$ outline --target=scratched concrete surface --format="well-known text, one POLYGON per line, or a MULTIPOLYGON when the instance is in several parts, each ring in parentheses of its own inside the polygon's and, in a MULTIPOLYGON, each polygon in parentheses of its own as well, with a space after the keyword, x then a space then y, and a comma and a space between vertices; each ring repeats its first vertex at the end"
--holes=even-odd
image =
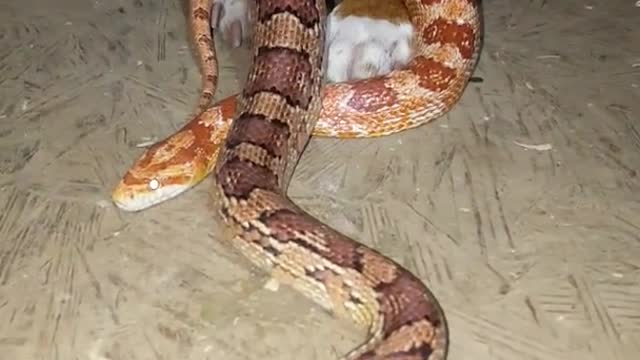
MULTIPOLYGON (((639 9, 633 1, 493 1, 485 1, 486 43, 477 73, 485 82, 471 84, 455 111, 430 125, 383 139, 352 141, 313 138, 296 172, 289 192, 297 202, 324 221, 391 256, 420 276, 433 289, 446 311, 451 329, 451 359, 636 359, 640 350, 640 71, 639 9)), ((333 359, 363 339, 363 333, 332 317, 289 289, 266 290, 264 277, 217 240, 207 201, 208 182, 178 199, 138 214, 120 212, 109 202, 109 192, 124 171, 143 150, 135 145, 164 137, 183 124, 196 104, 200 76, 188 44, 182 0, 61 1, 5 0, 0 17, 0 359, 229 359, 333 359)), ((220 48, 222 76, 218 98, 238 91, 247 64, 247 51, 220 48)))

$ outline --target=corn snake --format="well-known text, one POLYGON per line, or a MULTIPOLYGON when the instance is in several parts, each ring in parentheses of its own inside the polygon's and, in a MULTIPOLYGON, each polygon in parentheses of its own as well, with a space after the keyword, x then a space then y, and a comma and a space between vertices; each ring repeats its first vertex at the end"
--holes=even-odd
POLYGON ((324 9, 323 0, 257 0, 252 69, 242 94, 225 99, 207 109, 217 83, 217 66, 213 44, 201 28, 209 22, 208 1, 192 0, 195 32, 200 46, 207 46, 210 52, 200 51, 200 61, 203 66, 203 89, 200 105, 204 111, 175 134, 149 148, 127 173, 113 193, 113 200, 124 210, 140 210, 183 192, 213 172, 216 179, 215 194, 223 220, 232 230, 231 243, 257 265, 271 273, 273 277, 292 286, 333 312, 370 328, 370 339, 348 355, 348 359, 444 359, 447 353, 448 333, 444 315, 433 295, 415 276, 391 260, 327 227, 293 204, 285 195, 287 185, 300 154, 310 134, 346 138, 381 136, 422 125, 444 114, 457 102, 468 82, 478 57, 480 42, 479 4, 474 0, 405 0, 408 10, 417 31, 416 54, 408 67, 378 78, 321 86, 324 9), (291 35, 283 40, 275 37, 279 30, 291 35), (161 195, 157 187, 170 190, 161 195))

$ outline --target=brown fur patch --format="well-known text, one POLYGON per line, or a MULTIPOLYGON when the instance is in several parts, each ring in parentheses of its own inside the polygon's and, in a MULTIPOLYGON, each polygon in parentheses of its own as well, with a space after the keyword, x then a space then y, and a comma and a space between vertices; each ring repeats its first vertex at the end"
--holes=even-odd
POLYGON ((373 19, 386 20, 395 24, 406 23, 410 21, 409 15, 406 6, 402 0, 344 0, 335 11, 335 14, 343 18, 350 16, 365 17, 373 19))

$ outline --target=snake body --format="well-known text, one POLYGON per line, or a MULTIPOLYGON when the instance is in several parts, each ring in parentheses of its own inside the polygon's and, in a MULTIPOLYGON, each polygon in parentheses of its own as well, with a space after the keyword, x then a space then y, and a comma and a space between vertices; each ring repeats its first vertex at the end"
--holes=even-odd
MULTIPOLYGON (((414 57, 406 68, 393 71, 384 76, 344 83, 330 83, 323 88, 321 115, 313 130, 313 136, 347 138, 364 138, 388 135, 425 124, 443 115, 457 102, 468 82, 477 61, 480 45, 480 18, 478 0, 404 0, 414 27, 414 57)), ((211 0, 191 0, 191 25, 203 74, 203 90, 200 99, 200 108, 205 110, 172 135, 148 148, 126 173, 111 194, 114 203, 123 210, 139 211, 175 197, 198 184, 213 170, 222 141, 226 138, 238 103, 238 95, 229 96, 208 109, 207 107, 217 83, 217 63, 209 26, 211 0)))
POLYGON ((113 195, 115 203, 125 209, 136 210, 147 206, 149 202, 138 197, 139 192, 153 193, 159 186, 150 186, 150 181, 157 181, 161 187, 180 186, 213 171, 215 180, 214 195, 219 213, 231 232, 230 243, 255 264, 280 282, 291 286, 331 312, 368 328, 368 340, 347 355, 345 359, 404 359, 441 360, 447 358, 448 332, 445 317, 436 299, 421 281, 406 269, 378 252, 354 241, 317 220, 294 204, 285 193, 294 168, 311 134, 348 137, 383 135, 423 124, 447 112, 458 100, 468 81, 478 56, 480 24, 477 0, 405 0, 406 5, 416 30, 416 55, 406 69, 396 70, 386 76, 324 87, 322 82, 325 10, 323 0, 256 0, 251 66, 245 87, 240 95, 228 98, 202 113, 174 135, 148 149, 124 177, 113 195))
POLYGON ((431 359, 444 358, 447 346, 447 330, 443 315, 436 301, 420 281, 388 259, 335 231, 317 220, 290 201, 285 193, 292 172, 320 114, 323 65, 325 18, 324 0, 256 0, 256 25, 253 41, 253 62, 229 133, 220 151, 214 173, 216 182, 214 199, 218 199, 221 216, 232 229, 231 243, 254 263, 280 282, 291 286, 334 313, 369 327, 370 340, 345 356, 349 359, 377 359, 398 357, 431 359))

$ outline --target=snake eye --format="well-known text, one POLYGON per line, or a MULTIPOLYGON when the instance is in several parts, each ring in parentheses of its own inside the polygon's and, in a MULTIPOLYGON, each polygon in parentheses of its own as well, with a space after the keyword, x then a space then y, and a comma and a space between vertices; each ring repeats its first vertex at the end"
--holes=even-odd
POLYGON ((157 179, 153 179, 149 181, 148 186, 150 190, 156 190, 160 187, 160 183, 157 179))

